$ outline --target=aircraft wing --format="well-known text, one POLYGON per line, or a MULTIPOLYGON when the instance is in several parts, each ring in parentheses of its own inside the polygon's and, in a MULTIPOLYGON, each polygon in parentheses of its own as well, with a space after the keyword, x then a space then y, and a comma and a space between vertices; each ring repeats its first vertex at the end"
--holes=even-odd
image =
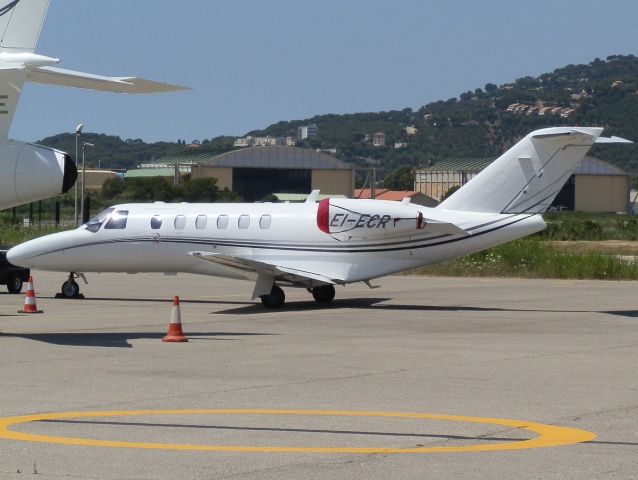
POLYGON ((467 236, 472 234, 467 231, 453 223, 437 221, 429 219, 426 219, 426 225, 423 231, 430 233, 445 234, 463 236, 467 236))
POLYGON ((136 77, 112 77, 96 75, 87 73, 47 66, 39 67, 26 67, 26 80, 35 83, 63 86, 128 94, 139 94, 168 92, 184 90, 188 90, 188 88, 182 86, 148 80, 136 77))
POLYGON ((211 262, 243 277, 248 280, 258 280, 253 295, 253 299, 270 292, 274 279, 282 280, 309 288, 321 285, 338 283, 341 279, 332 279, 321 274, 293 267, 239 256, 225 255, 217 253, 200 251, 193 251, 188 254, 200 259, 211 262))

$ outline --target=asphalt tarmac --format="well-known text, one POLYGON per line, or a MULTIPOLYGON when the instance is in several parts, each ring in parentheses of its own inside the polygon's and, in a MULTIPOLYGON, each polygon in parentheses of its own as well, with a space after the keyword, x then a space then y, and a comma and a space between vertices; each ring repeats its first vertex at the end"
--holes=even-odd
POLYGON ((439 278, 399 276, 378 280, 378 290, 359 285, 338 288, 335 303, 320 309, 305 290, 286 289, 287 303, 281 310, 267 310, 250 299, 250 283, 191 276, 89 274, 84 300, 54 299, 65 275, 34 271, 37 307, 45 313, 28 315, 15 313, 24 305, 24 295, 0 294, 0 479, 22 479, 36 474, 40 479, 341 479, 486 478, 635 479, 638 469, 638 283, 626 282, 439 278), (160 341, 167 331, 173 295, 181 296, 181 316, 188 343, 170 344, 160 341))

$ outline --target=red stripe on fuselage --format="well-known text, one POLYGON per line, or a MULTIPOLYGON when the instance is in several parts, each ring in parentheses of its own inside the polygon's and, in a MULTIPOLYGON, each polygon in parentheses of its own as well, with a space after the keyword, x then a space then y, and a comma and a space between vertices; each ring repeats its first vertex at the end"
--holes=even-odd
POLYGON ((323 232, 328 234, 330 233, 329 226, 329 199, 324 199, 319 202, 317 213, 317 225, 319 229, 323 232))

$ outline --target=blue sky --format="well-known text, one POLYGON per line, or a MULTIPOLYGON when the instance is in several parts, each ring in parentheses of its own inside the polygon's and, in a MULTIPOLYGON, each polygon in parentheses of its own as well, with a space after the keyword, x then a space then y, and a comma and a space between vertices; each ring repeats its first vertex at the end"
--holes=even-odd
POLYGON ((585 63, 614 54, 638 54, 638 2, 628 0, 588 1, 537 0, 533 2, 494 0, 472 1, 420 0, 143 0, 52 0, 36 52, 61 58, 60 67, 108 75, 131 75, 186 85, 194 89, 188 92, 146 96, 129 96, 27 84, 9 135, 14 138, 32 141, 64 131, 72 131, 77 123, 85 123, 86 130, 148 141, 210 138, 220 135, 240 135, 278 121, 307 118, 319 114, 417 108, 431 101, 450 98, 490 82, 500 84, 528 75, 535 76, 568 64, 585 63))

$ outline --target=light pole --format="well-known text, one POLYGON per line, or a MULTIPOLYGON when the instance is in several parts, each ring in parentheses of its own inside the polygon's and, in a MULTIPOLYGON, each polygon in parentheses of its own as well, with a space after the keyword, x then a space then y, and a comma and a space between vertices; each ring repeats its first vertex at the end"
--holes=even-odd
MULTIPOLYGON (((78 165, 78 140, 80 135, 81 135, 84 124, 81 123, 76 126, 75 132, 75 158, 76 170, 78 165)), ((79 226, 78 225, 78 214, 77 210, 78 198, 78 186, 76 180, 74 191, 74 217, 75 227, 79 226)))
POLYGON ((81 201, 81 216, 83 223, 84 221, 85 199, 85 155, 86 147, 93 147, 96 145, 86 142, 82 142, 82 178, 81 201))

